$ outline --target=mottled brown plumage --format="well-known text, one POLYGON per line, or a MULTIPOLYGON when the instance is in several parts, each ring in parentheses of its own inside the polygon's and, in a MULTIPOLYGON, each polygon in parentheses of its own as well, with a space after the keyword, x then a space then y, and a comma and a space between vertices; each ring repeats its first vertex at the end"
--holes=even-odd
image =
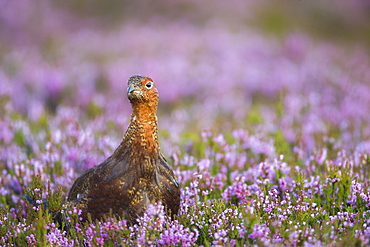
POLYGON ((111 212, 117 216, 126 218, 129 223, 135 223, 136 218, 141 216, 150 203, 161 201, 172 215, 178 212, 180 201, 180 194, 179 185, 172 170, 160 150, 157 134, 157 119, 156 112, 158 104, 158 92, 152 80, 148 77, 136 75, 129 78, 128 83, 127 95, 132 105, 132 113, 129 126, 120 145, 111 156, 99 165, 89 170, 77 179, 70 190, 65 208, 77 207, 82 210, 82 216, 85 220, 89 213, 93 219, 100 219, 111 212))

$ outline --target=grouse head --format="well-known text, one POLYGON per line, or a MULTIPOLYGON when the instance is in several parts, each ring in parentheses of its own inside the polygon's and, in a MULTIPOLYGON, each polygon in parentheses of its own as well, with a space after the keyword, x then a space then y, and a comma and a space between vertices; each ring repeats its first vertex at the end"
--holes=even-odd
POLYGON ((129 78, 128 83, 127 94, 128 98, 133 106, 134 104, 154 106, 156 107, 158 103, 158 99, 159 95, 157 90, 153 81, 150 77, 139 75, 134 75, 129 78))

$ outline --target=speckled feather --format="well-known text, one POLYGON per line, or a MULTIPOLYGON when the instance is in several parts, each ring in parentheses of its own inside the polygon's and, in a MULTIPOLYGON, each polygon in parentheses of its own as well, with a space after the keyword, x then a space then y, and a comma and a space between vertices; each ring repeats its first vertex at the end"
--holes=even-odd
POLYGON ((129 126, 120 145, 111 156, 99 165, 89 170, 76 180, 69 193, 66 208, 76 207, 82 210, 82 216, 85 220, 89 213, 93 219, 100 219, 111 212, 117 216, 126 218, 129 223, 135 223, 136 218, 141 216, 146 209, 148 204, 161 201, 172 215, 178 212, 180 201, 180 192, 179 185, 172 170, 160 150, 157 134, 157 118, 156 113, 159 95, 153 81, 149 77, 136 75, 129 78, 127 94, 132 106, 132 113, 129 126))

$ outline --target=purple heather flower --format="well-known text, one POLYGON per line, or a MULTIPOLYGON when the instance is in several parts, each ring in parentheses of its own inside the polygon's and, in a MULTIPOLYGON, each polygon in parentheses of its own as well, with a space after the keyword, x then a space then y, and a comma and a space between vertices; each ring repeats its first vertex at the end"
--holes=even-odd
POLYGON ((266 241, 268 236, 270 232, 270 229, 266 226, 262 224, 263 225, 256 223, 253 227, 253 232, 247 236, 253 240, 256 240, 264 242, 266 241))
POLYGON ((327 149, 325 148, 323 149, 322 149, 320 153, 316 158, 316 162, 320 165, 322 165, 323 164, 327 157, 327 149))
POLYGON ((36 244, 37 242, 34 234, 30 234, 29 236, 26 236, 28 243, 29 246, 36 246, 36 244))
POLYGON ((49 226, 50 231, 46 234, 46 238, 51 245, 66 246, 66 247, 73 246, 74 246, 74 241, 72 240, 68 240, 67 236, 65 231, 62 232, 60 229, 56 228, 55 224, 53 223, 52 222, 49 226))
POLYGON ((247 203, 252 199, 248 198, 252 195, 248 188, 248 186, 246 182, 245 177, 237 177, 235 181, 232 185, 225 189, 225 190, 222 194, 222 198, 227 202, 229 202, 232 198, 234 196, 240 200, 240 203, 245 204, 247 203))
POLYGON ((208 170, 210 166, 211 162, 209 159, 204 159, 200 160, 197 164, 197 166, 199 170, 200 171, 202 172, 208 170))
POLYGON ((178 221, 174 221, 170 223, 170 228, 162 232, 159 239, 157 240, 157 244, 168 246, 173 245, 180 244, 183 246, 193 246, 199 234, 197 230, 191 231, 187 228, 184 228, 183 225, 179 224, 178 221))
POLYGON ((14 134, 12 130, 11 130, 9 125, 5 122, 4 121, 0 121, 0 142, 4 142, 4 144, 9 145, 11 141, 13 138, 14 134))
POLYGON ((17 193, 21 193, 23 191, 22 187, 19 183, 18 179, 16 178, 15 178, 10 181, 10 185, 15 192, 17 193))

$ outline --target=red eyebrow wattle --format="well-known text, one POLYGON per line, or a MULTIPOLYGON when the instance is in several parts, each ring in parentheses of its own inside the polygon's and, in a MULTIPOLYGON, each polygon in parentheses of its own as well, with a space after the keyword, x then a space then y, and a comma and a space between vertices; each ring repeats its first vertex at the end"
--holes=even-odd
POLYGON ((144 84, 145 84, 150 81, 151 82, 153 82, 153 80, 148 78, 149 79, 144 80, 143 83, 144 84))

